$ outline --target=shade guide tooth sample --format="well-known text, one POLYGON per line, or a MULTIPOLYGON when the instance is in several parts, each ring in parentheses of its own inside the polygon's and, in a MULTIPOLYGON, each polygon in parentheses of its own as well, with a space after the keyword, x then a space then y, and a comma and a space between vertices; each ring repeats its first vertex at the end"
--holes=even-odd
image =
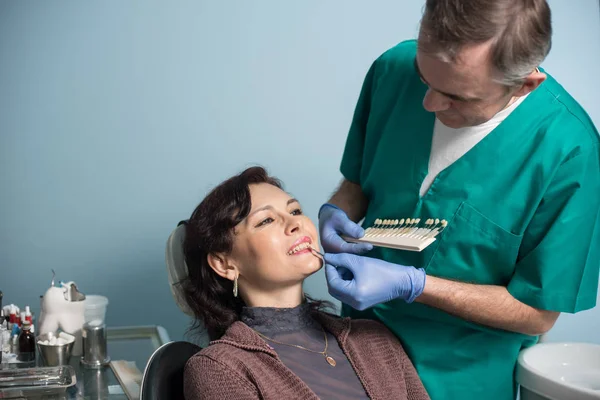
POLYGON ((422 224, 420 218, 380 219, 379 218, 374 221, 373 225, 367 228, 363 237, 359 239, 343 236, 345 241, 357 243, 369 243, 376 246, 411 251, 415 251, 420 252, 436 240, 436 236, 444 230, 448 224, 446 220, 428 218, 422 224))

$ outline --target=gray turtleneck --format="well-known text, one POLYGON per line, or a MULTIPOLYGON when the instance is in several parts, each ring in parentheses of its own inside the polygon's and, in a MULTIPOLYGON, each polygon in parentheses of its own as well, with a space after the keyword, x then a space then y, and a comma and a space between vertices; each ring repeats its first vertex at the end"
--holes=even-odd
MULTIPOLYGON (((266 343, 275 350, 283 363, 295 374, 300 378, 322 399, 368 399, 366 394, 352 366, 343 352, 334 336, 327 332, 327 339, 328 345, 327 354, 337 362, 335 368, 328 364, 324 355, 276 343, 265 338, 266 343)), ((292 308, 245 307, 242 312, 241 319, 246 325, 265 336, 278 342, 297 345, 319 352, 323 351, 325 347, 325 337, 323 328, 313 317, 309 303, 292 308)))

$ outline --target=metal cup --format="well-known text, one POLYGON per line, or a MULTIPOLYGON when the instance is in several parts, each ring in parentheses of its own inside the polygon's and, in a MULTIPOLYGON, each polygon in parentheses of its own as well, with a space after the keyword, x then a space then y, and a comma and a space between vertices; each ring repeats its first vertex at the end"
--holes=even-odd
POLYGON ((110 362, 110 358, 107 352, 107 343, 106 328, 105 324, 95 325, 90 325, 89 323, 85 323, 82 330, 83 348, 83 355, 80 362, 86 367, 95 368, 99 368, 106 365, 110 362))
POLYGON ((55 334, 51 333, 42 334, 37 337, 36 345, 42 361, 45 366, 53 366, 68 365, 71 357, 74 341, 66 344, 58 345, 45 345, 40 343, 40 341, 49 340, 56 335, 55 334))

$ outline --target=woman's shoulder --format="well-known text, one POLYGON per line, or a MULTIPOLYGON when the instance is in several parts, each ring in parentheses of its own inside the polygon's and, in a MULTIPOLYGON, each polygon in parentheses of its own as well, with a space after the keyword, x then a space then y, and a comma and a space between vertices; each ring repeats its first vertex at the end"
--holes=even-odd
POLYGON ((379 331, 389 331, 384 324, 378 321, 369 319, 353 319, 348 317, 344 317, 334 314, 322 311, 318 311, 315 315, 317 316, 320 321, 326 324, 340 325, 349 328, 351 324, 352 328, 358 327, 370 330, 379 331))
POLYGON ((405 362, 408 356, 399 338, 381 322, 375 320, 363 319, 352 319, 350 323, 350 327, 347 338, 347 344, 351 346, 361 353, 368 354, 372 357, 378 357, 393 354, 401 362, 405 362))
POLYGON ((253 356, 262 352, 272 352, 260 338, 249 328, 243 323, 239 321, 233 324, 225 333, 221 338, 210 342, 211 343, 189 359, 188 365, 209 363, 226 367, 235 368, 245 363, 247 364, 253 356))
POLYGON ((257 388, 251 382, 249 372, 254 362, 250 351, 222 342, 216 341, 192 356, 187 362, 184 369, 184 390, 187 398, 258 398, 257 388))
POLYGON ((350 319, 351 325, 355 328, 359 327, 377 332, 388 333, 392 332, 382 323, 380 321, 368 319, 350 319))
POLYGON ((357 337, 370 336, 368 338, 377 337, 390 340, 399 344, 397 337, 382 323, 376 320, 366 319, 351 319, 350 322, 351 328, 349 333, 349 337, 357 337))
POLYGON ((201 359, 209 359, 218 362, 227 360, 231 355, 233 353, 239 352, 246 353, 246 351, 230 345, 218 341, 216 342, 211 342, 208 346, 204 348, 194 355, 193 354, 192 359, 196 358, 201 359))
POLYGON ((187 362, 185 368, 189 370, 205 368, 209 364, 219 366, 226 367, 228 358, 231 357, 232 352, 236 352, 237 349, 223 344, 211 344, 193 355, 187 362))
POLYGON ((204 348, 189 359, 185 364, 184 374, 189 377, 195 377, 194 379, 206 381, 212 381, 215 379, 220 379, 221 376, 233 374, 241 377, 246 375, 247 369, 242 366, 253 365, 252 358, 252 352, 233 346, 222 343, 214 343, 204 348))
POLYGON ((402 344, 395 334, 380 321, 369 319, 350 319, 350 327, 348 335, 348 340, 354 341, 366 346, 366 345, 376 343, 382 344, 384 343, 398 350, 403 350, 402 344))
POLYGON ((348 317, 341 317, 341 316, 323 312, 319 312, 318 315, 320 321, 329 331, 335 334, 336 330, 341 335, 353 339, 357 337, 370 336, 368 337, 377 336, 384 337, 397 342, 396 336, 382 323, 376 320, 366 319, 352 319, 348 317))
POLYGON ((201 359, 208 360, 218 363, 228 364, 232 358, 247 357, 249 352, 248 350, 236 346, 225 339, 220 339, 210 343, 210 344, 191 357, 190 360, 196 359, 196 362, 201 359))

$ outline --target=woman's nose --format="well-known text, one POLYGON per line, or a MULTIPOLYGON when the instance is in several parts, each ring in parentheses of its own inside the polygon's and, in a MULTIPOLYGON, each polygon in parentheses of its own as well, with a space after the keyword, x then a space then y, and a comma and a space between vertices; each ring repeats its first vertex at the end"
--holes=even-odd
POLYGON ((289 216, 286 225, 286 234, 291 234, 295 233, 301 229, 302 224, 299 217, 289 216))
POLYGON ((442 94, 435 91, 429 88, 423 100, 423 106, 427 111, 432 112, 436 112, 448 110, 452 101, 442 94))

